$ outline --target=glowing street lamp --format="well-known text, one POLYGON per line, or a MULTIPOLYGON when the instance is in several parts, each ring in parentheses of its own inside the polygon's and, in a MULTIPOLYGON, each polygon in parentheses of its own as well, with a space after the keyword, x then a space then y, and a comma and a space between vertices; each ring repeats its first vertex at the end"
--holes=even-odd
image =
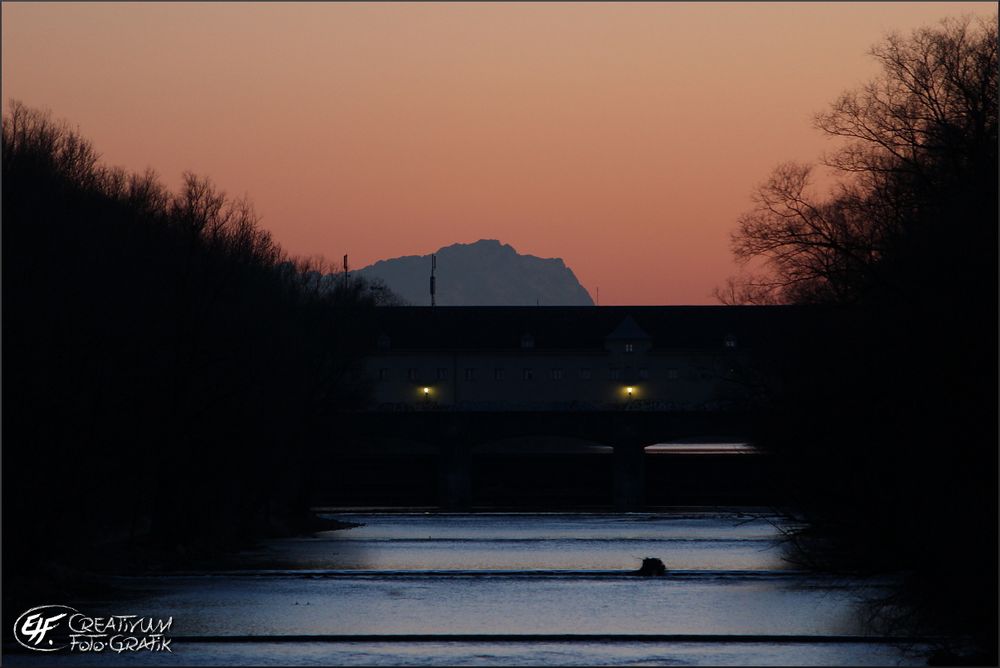
POLYGON ((627 386, 626 389, 627 396, 630 400, 631 399, 633 395, 634 389, 632 386, 627 386))
POLYGON ((430 392, 430 388, 426 386, 422 388, 423 395, 425 399, 430 397, 429 396, 430 392))

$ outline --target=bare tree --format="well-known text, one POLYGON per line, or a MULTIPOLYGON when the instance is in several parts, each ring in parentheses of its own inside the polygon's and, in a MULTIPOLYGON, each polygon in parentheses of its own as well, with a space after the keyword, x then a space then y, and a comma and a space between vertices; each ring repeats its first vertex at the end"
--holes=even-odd
POLYGON ((742 264, 762 259, 766 273, 733 278, 715 294, 724 303, 801 302, 852 303, 874 290, 905 296, 914 287, 913 265, 928 261, 927 253, 943 254, 956 262, 954 274, 961 274, 956 238, 966 247, 987 246, 995 239, 997 152, 997 27, 995 20, 945 19, 938 27, 918 29, 908 37, 892 34, 869 52, 882 64, 882 75, 861 88, 843 93, 826 111, 815 116, 816 128, 845 142, 822 162, 841 175, 840 181, 825 198, 810 192, 810 165, 781 164, 753 195, 754 208, 742 216, 732 238, 734 256, 742 264))

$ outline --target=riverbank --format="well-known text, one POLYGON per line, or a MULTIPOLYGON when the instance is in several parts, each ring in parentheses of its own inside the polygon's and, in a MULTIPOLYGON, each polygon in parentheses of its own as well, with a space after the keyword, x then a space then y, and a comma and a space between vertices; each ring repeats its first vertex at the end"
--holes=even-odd
MULTIPOLYGON (((937 638, 928 654, 928 665, 957 666, 997 666, 997 627, 995 622, 997 581, 995 569, 973 555, 964 555, 962 563, 903 555, 872 540, 860 537, 856 531, 830 522, 809 522, 803 518, 800 528, 786 533, 787 560, 817 574, 846 573, 864 577, 894 572, 898 580, 884 595, 867 600, 864 612, 870 632, 878 634, 937 638)), ((928 554, 940 553, 941 548, 927 546, 928 554)))

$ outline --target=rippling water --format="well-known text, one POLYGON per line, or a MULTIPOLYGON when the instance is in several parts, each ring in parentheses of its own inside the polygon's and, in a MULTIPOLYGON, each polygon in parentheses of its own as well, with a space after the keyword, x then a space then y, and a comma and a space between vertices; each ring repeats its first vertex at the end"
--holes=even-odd
POLYGON ((336 519, 363 523, 358 528, 274 541, 242 554, 234 567, 223 571, 115 578, 123 593, 119 600, 88 602, 88 612, 173 616, 174 654, 17 655, 14 663, 73 659, 74 663, 294 664, 477 665, 673 665, 872 665, 925 663, 921 646, 906 647, 865 637, 858 606, 864 597, 879 593, 886 582, 811 576, 782 560, 781 517, 715 512, 710 513, 599 515, 529 514, 337 514, 336 519), (669 571, 663 578, 641 578, 630 574, 644 557, 661 557, 669 571))

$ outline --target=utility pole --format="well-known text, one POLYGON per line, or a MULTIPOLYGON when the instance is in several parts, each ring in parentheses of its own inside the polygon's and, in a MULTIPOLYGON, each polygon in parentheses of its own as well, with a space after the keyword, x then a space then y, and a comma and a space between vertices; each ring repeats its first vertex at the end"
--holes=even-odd
POLYGON ((436 255, 432 253, 431 258, 431 264, 430 287, 431 306, 434 307, 436 304, 435 300, 436 282, 435 274, 436 264, 436 255))

